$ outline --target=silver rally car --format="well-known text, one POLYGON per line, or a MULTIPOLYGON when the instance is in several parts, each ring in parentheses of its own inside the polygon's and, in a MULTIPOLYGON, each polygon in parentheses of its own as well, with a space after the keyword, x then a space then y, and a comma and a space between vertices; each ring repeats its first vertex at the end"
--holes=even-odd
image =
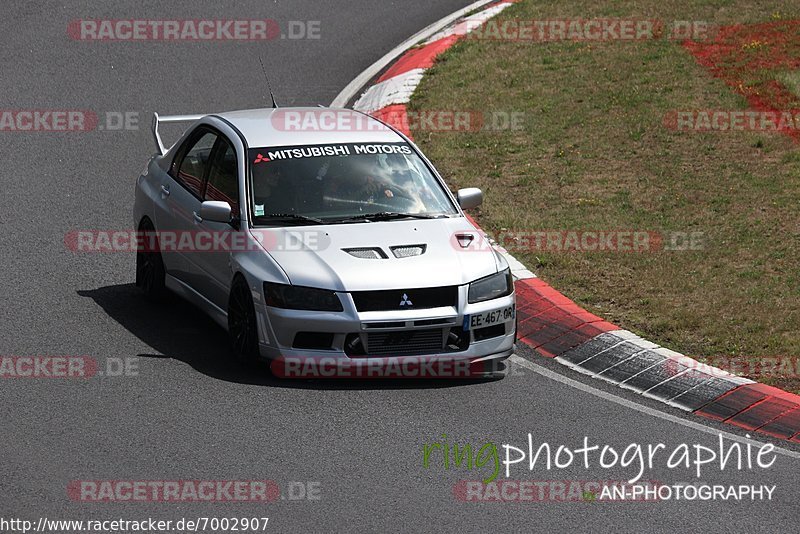
POLYGON ((240 360, 289 357, 457 359, 472 362, 506 359, 513 351, 516 331, 513 281, 507 261, 490 246, 462 212, 483 202, 479 188, 460 189, 454 196, 433 166, 407 137, 376 119, 351 110, 322 108, 282 108, 246 110, 207 115, 154 117, 153 131, 158 151, 136 182, 134 223, 143 241, 136 258, 136 283, 149 297, 158 298, 169 289, 200 307, 229 332, 233 355, 240 360), (192 122, 172 148, 165 149, 158 129, 160 123, 192 122))

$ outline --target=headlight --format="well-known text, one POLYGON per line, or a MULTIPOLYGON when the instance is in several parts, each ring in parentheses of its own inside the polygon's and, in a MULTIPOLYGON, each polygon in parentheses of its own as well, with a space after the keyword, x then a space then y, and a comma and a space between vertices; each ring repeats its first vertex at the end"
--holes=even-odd
POLYGON ((334 291, 266 282, 263 289, 267 306, 286 309, 341 312, 343 308, 340 300, 334 291))
POLYGON ((471 304, 485 301, 510 295, 513 291, 513 280, 510 268, 504 271, 489 276, 470 283, 468 294, 468 302, 471 304))

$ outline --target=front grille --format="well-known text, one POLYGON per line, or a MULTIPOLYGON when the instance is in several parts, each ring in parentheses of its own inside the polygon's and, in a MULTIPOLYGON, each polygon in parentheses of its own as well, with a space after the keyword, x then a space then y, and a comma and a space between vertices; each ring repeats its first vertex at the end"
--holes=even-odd
POLYGON ((458 306, 458 286, 445 286, 445 287, 369 291, 351 292, 352 296, 358 311, 372 311, 405 310, 425 309, 449 306, 458 306))
POLYGON ((398 322, 385 322, 365 323, 364 326, 365 329, 385 329, 390 328, 394 329, 399 328, 403 328, 406 326, 406 322, 400 321, 398 322))
POLYGON ((427 329, 423 330, 413 330, 389 332, 372 332, 367 335, 367 355, 372 356, 403 356, 440 353, 443 349, 443 331, 439 329, 427 329))
POLYGON ((441 325, 446 324, 451 324, 455 322, 453 319, 442 318, 444 319, 435 319, 419 320, 414 322, 414 326, 418 327, 427 326, 441 325))

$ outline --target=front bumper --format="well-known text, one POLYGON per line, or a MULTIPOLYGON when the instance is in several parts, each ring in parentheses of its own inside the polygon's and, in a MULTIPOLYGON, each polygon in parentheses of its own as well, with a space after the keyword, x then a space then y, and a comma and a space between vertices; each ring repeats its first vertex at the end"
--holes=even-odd
POLYGON ((344 307, 343 312, 321 312, 279 309, 257 304, 261 356, 271 360, 282 358, 327 358, 362 360, 389 359, 393 358, 435 360, 465 360, 471 362, 507 358, 513 351, 516 332, 516 322, 514 317, 491 326, 472 330, 465 328, 465 316, 479 314, 515 305, 515 294, 475 304, 467 304, 467 285, 458 288, 458 305, 433 308, 359 312, 349 293, 339 293, 344 307))

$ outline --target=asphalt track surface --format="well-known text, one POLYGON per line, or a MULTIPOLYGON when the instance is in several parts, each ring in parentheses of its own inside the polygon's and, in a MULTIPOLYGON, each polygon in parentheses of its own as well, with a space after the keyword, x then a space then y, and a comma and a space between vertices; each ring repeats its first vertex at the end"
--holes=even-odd
MULTIPOLYGON (((527 439, 578 448, 584 439, 621 450, 631 443, 700 444, 714 448, 717 436, 680 422, 687 421, 742 435, 735 429, 716 425, 591 381, 521 349, 518 355, 598 390, 667 412, 678 419, 665 420, 514 363, 504 381, 335 383, 277 381, 227 362, 225 333, 189 306, 175 300, 160 308, 146 303, 134 288, 134 257, 129 254, 76 254, 66 249, 63 236, 72 229, 130 229, 134 181, 153 149, 149 126, 149 113, 200 113, 266 105, 258 55, 263 57, 280 104, 327 104, 357 74, 409 35, 468 3, 451 0, 303 2, 137 2, 116 6, 78 2, 9 3, 0 22, 0 109, 81 109, 140 113, 140 130, 73 133, 0 132, 3 190, 0 196, 0 315, 0 355, 90 355, 104 365, 109 358, 135 358, 138 375, 82 380, 0 379, 3 424, 0 434, 0 518, 122 519, 268 516, 270 531, 518 531, 795 532, 800 514, 796 497, 800 460, 780 453, 772 469, 745 471, 707 466, 699 480, 692 471, 656 465, 644 478, 670 484, 684 482, 732 485, 776 485, 772 501, 463 503, 453 497, 453 487, 459 479, 482 479, 487 470, 446 469, 435 455, 430 468, 422 467, 422 445, 443 440, 479 447, 486 443, 526 445, 527 439), (287 20, 320 20, 322 39, 252 43, 80 42, 67 38, 67 22, 81 18, 272 18, 283 26, 287 20), (272 503, 87 503, 70 501, 66 487, 73 480, 275 480, 284 496, 272 503), (288 499, 289 482, 319 482, 320 500, 288 499)), ((534 480, 620 480, 633 477, 632 468, 600 469, 595 460, 591 467, 530 471, 521 462, 510 478, 534 480)), ((798 449, 784 442, 778 445, 795 453, 798 449)))

